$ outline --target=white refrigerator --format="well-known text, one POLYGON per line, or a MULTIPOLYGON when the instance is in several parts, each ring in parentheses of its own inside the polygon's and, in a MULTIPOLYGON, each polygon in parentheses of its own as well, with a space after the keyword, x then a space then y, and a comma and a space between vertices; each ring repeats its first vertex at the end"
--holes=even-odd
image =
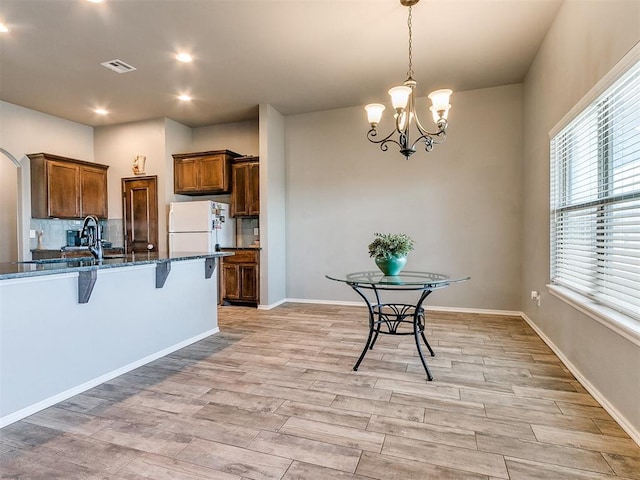
POLYGON ((229 217, 229 204, 207 201, 170 202, 169 215, 169 249, 171 253, 208 253, 217 251, 221 248, 235 247, 235 222, 229 217))

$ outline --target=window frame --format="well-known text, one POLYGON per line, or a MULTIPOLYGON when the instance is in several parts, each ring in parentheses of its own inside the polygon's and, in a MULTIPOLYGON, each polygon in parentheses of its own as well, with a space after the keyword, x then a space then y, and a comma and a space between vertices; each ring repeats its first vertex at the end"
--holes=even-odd
MULTIPOLYGON (((620 78, 640 64, 640 42, 577 103, 549 133, 550 185, 549 195, 550 203, 550 253, 549 257, 550 273, 550 280, 547 288, 552 295, 560 299, 636 344, 640 346, 640 318, 625 314, 585 292, 581 292, 552 281, 555 272, 554 253, 556 246, 555 228, 562 223, 556 221, 556 215, 594 206, 598 208, 596 225, 610 215, 608 207, 630 196, 638 198, 637 194, 623 192, 612 194, 615 187, 615 180, 612 174, 615 160, 612 154, 613 147, 612 142, 604 144, 602 139, 613 139, 615 134, 610 130, 615 127, 611 114, 610 96, 605 94, 620 78), (554 210, 554 204, 561 203, 553 196, 563 192, 565 196, 571 194, 570 169, 563 169, 558 175, 557 180, 552 177, 554 171, 555 153, 552 149, 554 140, 563 144, 562 151, 568 145, 575 146, 568 137, 573 133, 569 130, 563 133, 566 127, 582 115, 591 114, 596 114, 598 139, 597 154, 597 197, 559 207, 554 210), (554 181, 558 181, 562 188, 553 189, 554 181), (595 112, 588 111, 595 108, 595 112)), ((595 247, 594 251, 595 261, 591 267, 595 272, 604 260, 603 254, 598 255, 598 250, 606 248, 606 240, 598 233, 594 234, 595 247)), ((599 276, 593 275, 593 283, 597 284, 599 276)))

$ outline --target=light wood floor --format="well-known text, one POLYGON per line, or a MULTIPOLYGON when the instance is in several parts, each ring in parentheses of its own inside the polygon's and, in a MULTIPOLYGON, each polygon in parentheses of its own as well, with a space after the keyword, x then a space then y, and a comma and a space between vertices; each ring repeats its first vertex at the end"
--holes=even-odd
POLYGON ((395 480, 420 479, 640 479, 640 449, 570 374, 531 329, 519 318, 462 314, 429 314, 427 334, 437 356, 429 360, 436 380, 427 383, 411 337, 381 336, 356 373, 351 370, 366 337, 366 317, 364 308, 289 304, 267 311, 227 306, 220 310, 220 333, 0 430, 0 470, 2 479, 126 480, 279 479, 294 480, 374 479, 395 480))

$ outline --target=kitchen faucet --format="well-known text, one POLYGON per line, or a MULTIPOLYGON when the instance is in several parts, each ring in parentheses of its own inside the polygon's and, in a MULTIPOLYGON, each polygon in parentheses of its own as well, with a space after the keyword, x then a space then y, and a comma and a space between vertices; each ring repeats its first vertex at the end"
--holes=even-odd
POLYGON ((101 233, 99 222, 97 216, 93 215, 87 215, 84 220, 81 232, 81 238, 88 238, 88 245, 91 253, 96 259, 101 260, 103 257, 103 251, 101 233), (95 226, 95 234, 89 229, 89 222, 93 222, 95 226))

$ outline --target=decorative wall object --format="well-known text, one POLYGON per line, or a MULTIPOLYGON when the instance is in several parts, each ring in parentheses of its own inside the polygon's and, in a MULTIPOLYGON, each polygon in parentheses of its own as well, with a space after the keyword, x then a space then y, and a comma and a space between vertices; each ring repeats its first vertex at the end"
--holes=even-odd
POLYGON ((144 155, 136 155, 134 159, 132 169, 134 174, 137 175, 143 175, 145 174, 145 170, 146 156, 144 155))

